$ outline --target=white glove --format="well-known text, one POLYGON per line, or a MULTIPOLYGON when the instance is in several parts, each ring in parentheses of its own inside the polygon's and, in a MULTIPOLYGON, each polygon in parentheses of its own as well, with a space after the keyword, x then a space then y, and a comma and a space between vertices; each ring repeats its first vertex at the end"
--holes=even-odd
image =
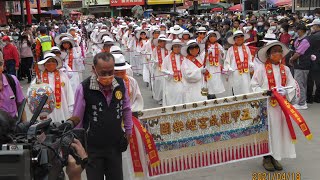
POLYGON ((163 73, 167 75, 171 75, 172 77, 173 73, 174 72, 167 71, 163 71, 163 73))
POLYGON ((286 96, 287 95, 287 91, 282 87, 277 87, 277 92, 282 96, 286 96))
POLYGON ((254 63, 250 62, 252 63, 249 63, 249 68, 253 68, 254 67, 254 63))
POLYGON ((201 71, 203 74, 206 73, 207 69, 206 67, 205 67, 201 69, 201 71))
POLYGON ((235 71, 231 68, 227 69, 224 68, 222 71, 223 74, 229 75, 233 72, 235 71))
POLYGON ((210 47, 208 50, 208 53, 212 53, 214 51, 214 47, 210 47))

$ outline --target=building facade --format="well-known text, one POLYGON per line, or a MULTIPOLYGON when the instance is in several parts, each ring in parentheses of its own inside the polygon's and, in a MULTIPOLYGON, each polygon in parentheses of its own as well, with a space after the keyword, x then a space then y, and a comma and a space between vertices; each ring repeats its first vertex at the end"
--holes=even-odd
POLYGON ((110 0, 84 0, 85 4, 84 3, 84 8, 86 8, 88 10, 87 13, 90 14, 94 15, 96 17, 104 17, 109 16, 111 15, 110 0))
POLYGON ((131 10, 134 6, 138 5, 143 7, 145 4, 145 0, 111 0, 110 3, 110 4, 112 11, 112 15, 115 16, 132 16, 132 14, 131 10))
POLYGON ((304 13, 302 14, 307 14, 309 13, 309 9, 310 9, 310 13, 312 14, 309 15, 313 14, 312 10, 313 11, 316 8, 320 8, 320 0, 293 0, 292 4, 292 8, 293 12, 298 11, 304 13))

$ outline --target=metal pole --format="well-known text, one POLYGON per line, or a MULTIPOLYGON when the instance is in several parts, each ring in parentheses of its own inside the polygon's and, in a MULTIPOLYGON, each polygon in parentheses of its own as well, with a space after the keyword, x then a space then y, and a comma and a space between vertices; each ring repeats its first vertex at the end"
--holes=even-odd
POLYGON ((25 19, 24 6, 24 0, 20 0, 21 15, 21 21, 24 26, 25 23, 25 19))
POLYGON ((295 8, 296 0, 293 0, 292 13, 295 13, 295 8))
POLYGON ((194 0, 194 4, 193 2, 194 8, 194 14, 196 14, 197 16, 198 12, 198 0, 194 0))
POLYGON ((26 7, 27 21, 27 22, 30 26, 32 23, 31 13, 30 8, 30 1, 28 0, 25 1, 26 7))
POLYGON ((174 0, 173 8, 174 12, 175 14, 176 12, 176 0, 174 0))
POLYGON ((311 0, 309 0, 309 7, 308 14, 311 15, 311 0))
POLYGON ((242 0, 242 2, 240 1, 241 2, 242 10, 242 15, 245 16, 246 14, 246 5, 245 7, 246 3, 246 0, 242 0))

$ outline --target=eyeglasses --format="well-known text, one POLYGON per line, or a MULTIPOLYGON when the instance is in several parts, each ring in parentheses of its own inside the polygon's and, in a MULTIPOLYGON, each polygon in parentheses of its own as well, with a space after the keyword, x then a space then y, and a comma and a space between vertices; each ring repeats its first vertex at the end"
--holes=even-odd
POLYGON ((198 34, 205 35, 207 33, 203 32, 199 32, 198 34))

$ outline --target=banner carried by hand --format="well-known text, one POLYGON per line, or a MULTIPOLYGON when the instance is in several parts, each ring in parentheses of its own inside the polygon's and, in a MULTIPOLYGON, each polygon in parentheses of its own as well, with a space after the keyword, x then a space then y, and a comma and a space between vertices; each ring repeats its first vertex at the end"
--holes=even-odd
MULTIPOLYGON (((251 93, 253 94, 243 95, 221 99, 207 101, 167 107, 145 110, 139 113, 139 118, 142 130, 148 132, 154 141, 158 156, 154 159, 150 159, 151 151, 148 152, 148 144, 143 147, 139 147, 146 149, 144 156, 149 158, 141 158, 144 163, 147 167, 142 168, 148 172, 148 177, 156 177, 179 172, 220 165, 227 163, 264 156, 270 154, 271 145, 269 137, 268 102, 268 96, 261 93, 251 93)), ((141 140, 147 143, 148 139, 143 140, 143 136, 141 140)))

